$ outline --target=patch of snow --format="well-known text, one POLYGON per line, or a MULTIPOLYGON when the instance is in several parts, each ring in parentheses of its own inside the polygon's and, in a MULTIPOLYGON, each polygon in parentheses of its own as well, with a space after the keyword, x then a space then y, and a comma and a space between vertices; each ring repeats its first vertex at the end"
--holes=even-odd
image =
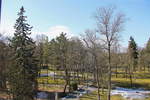
POLYGON ((48 94, 45 92, 38 92, 37 94, 37 98, 43 99, 47 99, 48 98, 48 94))
POLYGON ((127 99, 128 98, 129 99, 130 97, 131 100, 136 99, 140 99, 140 100, 145 98, 150 97, 149 93, 150 95, 150 91, 148 91, 141 89, 130 89, 117 87, 116 89, 111 91, 111 95, 118 95, 118 94, 122 96, 127 99))

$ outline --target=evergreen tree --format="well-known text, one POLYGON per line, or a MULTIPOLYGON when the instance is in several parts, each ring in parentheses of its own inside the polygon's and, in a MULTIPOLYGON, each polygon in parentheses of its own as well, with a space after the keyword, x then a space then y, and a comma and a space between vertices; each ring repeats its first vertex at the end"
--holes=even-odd
POLYGON ((137 70, 136 69, 138 59, 138 55, 137 46, 136 42, 135 42, 133 37, 130 37, 130 39, 128 48, 128 52, 129 60, 128 58, 129 62, 129 74, 131 85, 132 88, 132 84, 133 82, 132 81, 133 71, 137 70))
POLYGON ((146 46, 146 52, 150 53, 150 39, 149 39, 146 46))
POLYGON ((67 60, 68 56, 68 44, 69 40, 67 39, 66 34, 63 33, 55 39, 51 40, 50 45, 50 50, 51 48, 50 54, 52 58, 50 58, 51 60, 51 64, 53 64, 56 68, 57 66, 58 71, 60 69, 64 70, 65 74, 65 78, 63 79, 65 79, 65 83, 64 92, 65 94, 68 84, 70 88, 70 81, 68 64, 67 60))
MULTIPOLYGON (((51 66, 52 65, 54 72, 54 74, 56 70, 60 70, 61 63, 60 62, 60 57, 59 48, 55 39, 52 39, 50 42, 49 49, 49 53, 50 57, 49 58, 51 66)), ((55 73, 54 75, 54 81, 55 79, 55 73)))
POLYGON ((59 56, 60 64, 62 68, 65 72, 65 79, 66 83, 64 88, 64 92, 65 94, 68 84, 70 88, 70 80, 68 68, 67 63, 67 55, 68 51, 67 53, 68 49, 68 40, 66 36, 67 35, 63 33, 61 34, 60 35, 60 36, 56 38, 56 44, 58 48, 58 52, 57 52, 59 56))
POLYGON ((146 62, 146 67, 147 65, 149 72, 150 70, 150 39, 149 39, 146 45, 145 51, 145 55, 146 59, 143 60, 146 62))
POLYGON ((129 45, 128 50, 129 56, 131 63, 130 64, 132 65, 134 72, 136 69, 138 57, 138 53, 137 46, 136 42, 135 42, 133 37, 130 37, 129 45))
POLYGON ((45 37, 45 38, 43 46, 43 63, 47 65, 48 67, 49 59, 49 44, 48 37, 45 37))
POLYGON ((9 79, 10 88, 13 95, 13 100, 33 100, 36 92, 37 87, 37 83, 36 79, 38 72, 37 65, 37 61, 34 55, 35 48, 35 44, 31 38, 28 36, 32 33, 31 32, 32 27, 27 23, 26 16, 24 16, 25 11, 23 7, 21 7, 20 11, 18 14, 19 18, 16 21, 16 23, 14 27, 15 29, 14 37, 12 38, 10 46, 11 46, 13 52, 12 57, 12 63, 9 69, 10 74, 9 79))

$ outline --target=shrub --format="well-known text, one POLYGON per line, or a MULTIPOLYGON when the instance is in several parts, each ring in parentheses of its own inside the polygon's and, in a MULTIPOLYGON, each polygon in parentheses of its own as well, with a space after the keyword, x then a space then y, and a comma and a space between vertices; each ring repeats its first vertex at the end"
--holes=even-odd
POLYGON ((74 91, 78 89, 78 84, 76 82, 72 82, 74 83, 71 83, 71 90, 74 91))

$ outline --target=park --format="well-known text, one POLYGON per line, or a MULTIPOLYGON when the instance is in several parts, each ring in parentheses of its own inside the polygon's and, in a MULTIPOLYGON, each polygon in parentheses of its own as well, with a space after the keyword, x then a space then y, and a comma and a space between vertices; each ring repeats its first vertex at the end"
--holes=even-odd
POLYGON ((0 100, 150 100, 150 35, 144 34, 149 32, 149 24, 146 18, 150 15, 145 12, 140 13, 134 10, 139 9, 148 9, 147 4, 150 2, 144 1, 129 1, 131 0, 123 1, 114 1, 97 0, 84 2, 79 0, 75 1, 69 1, 65 0, 59 1, 50 1, 46 0, 45 2, 40 1, 38 2, 26 0, 18 1, 13 2, 9 0, 8 1, 0 0, 1 9, 0 30, 0 100), (57 24, 60 23, 64 23, 64 26, 62 25, 57 25, 50 28, 48 33, 45 30, 49 23, 57 24), (78 34, 77 31, 71 32, 69 28, 65 26, 68 25, 77 30, 84 30, 78 34), (83 15, 89 15, 90 16, 84 18, 83 15), (127 7, 132 5, 133 9, 127 7), (31 6, 31 3, 35 3, 36 4, 31 6), (124 35, 122 34, 128 32, 131 32, 124 35), (11 5, 11 4, 17 5, 15 7, 11 5), (138 8, 141 3, 142 7, 138 8), (39 8, 44 4, 43 8, 39 8), (79 8, 75 6, 75 4, 79 6, 79 8), (114 5, 109 5, 113 2, 114 5), (53 4, 50 8, 50 3, 53 4), (135 34, 130 33, 135 31, 135 34), (73 15, 78 14, 76 17, 73 15), (102 1, 102 4, 98 4, 102 1), (44 32, 38 30, 44 30, 44 32), (9 22, 8 20, 13 20, 9 22), (95 24, 88 24, 93 23, 95 24))

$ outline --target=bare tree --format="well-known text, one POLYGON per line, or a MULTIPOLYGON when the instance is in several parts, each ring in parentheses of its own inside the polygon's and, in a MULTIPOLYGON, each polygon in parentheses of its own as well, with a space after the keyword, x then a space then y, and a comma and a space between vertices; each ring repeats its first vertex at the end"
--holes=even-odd
POLYGON ((96 81, 98 88, 98 100, 102 99, 100 97, 100 79, 99 78, 100 74, 101 74, 103 73, 99 70, 102 68, 99 68, 98 61, 98 54, 96 53, 100 53, 100 49, 99 46, 100 48, 98 41, 98 37, 97 39, 96 32, 95 31, 87 30, 86 29, 86 33, 85 31, 86 35, 84 39, 83 39, 87 47, 89 52, 91 53, 93 61, 94 75, 94 80, 96 77, 96 81))
POLYGON ((108 52, 108 100, 110 100, 111 84, 111 49, 112 45, 118 41, 119 36, 118 32, 119 33, 123 30, 123 26, 125 21, 125 15, 121 13, 115 13, 115 8, 113 7, 101 7, 103 8, 99 8, 98 7, 97 12, 94 17, 95 17, 97 24, 97 32, 101 34, 104 37, 101 40, 103 41, 106 46, 107 47, 105 47, 108 52))

